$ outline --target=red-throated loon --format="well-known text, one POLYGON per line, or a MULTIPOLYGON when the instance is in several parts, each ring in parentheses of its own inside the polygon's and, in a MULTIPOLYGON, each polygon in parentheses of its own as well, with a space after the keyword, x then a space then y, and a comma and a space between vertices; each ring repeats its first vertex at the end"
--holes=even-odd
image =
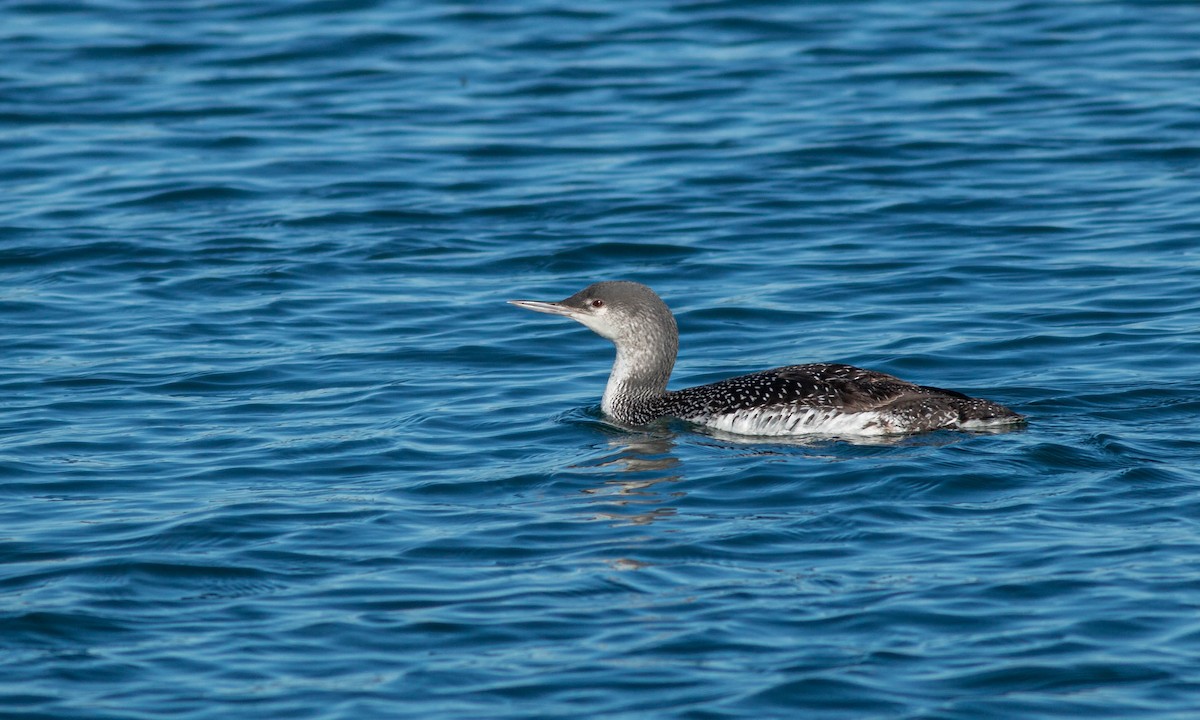
POLYGON ((677 325, 667 305, 647 286, 627 281, 598 282, 559 302, 508 301, 526 309, 569 317, 614 343, 617 355, 602 400, 602 411, 616 422, 640 426, 662 417, 674 417, 729 432, 751 435, 879 435, 912 433, 940 429, 989 429, 1020 423, 1025 418, 1002 405, 949 390, 910 383, 890 375, 841 364, 819 363, 782 367, 676 391, 666 389, 679 347, 677 325))

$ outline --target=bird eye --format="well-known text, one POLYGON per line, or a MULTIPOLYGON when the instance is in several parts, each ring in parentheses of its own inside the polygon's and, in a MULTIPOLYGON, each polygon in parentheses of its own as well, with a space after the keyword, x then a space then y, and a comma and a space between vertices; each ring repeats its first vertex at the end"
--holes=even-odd
POLYGON ((600 299, 596 299, 591 302, 591 306, 596 309, 598 309, 604 306, 604 301, 600 299))

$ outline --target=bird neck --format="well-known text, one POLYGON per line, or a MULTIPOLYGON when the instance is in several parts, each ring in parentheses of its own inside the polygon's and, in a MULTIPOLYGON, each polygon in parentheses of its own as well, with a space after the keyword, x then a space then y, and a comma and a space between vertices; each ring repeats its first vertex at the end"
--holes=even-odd
POLYGON ((654 418, 646 416, 655 401, 665 395, 668 382, 677 354, 677 334, 669 332, 640 337, 636 343, 617 342, 615 359, 602 401, 602 410, 608 415, 620 421, 641 424, 654 418))

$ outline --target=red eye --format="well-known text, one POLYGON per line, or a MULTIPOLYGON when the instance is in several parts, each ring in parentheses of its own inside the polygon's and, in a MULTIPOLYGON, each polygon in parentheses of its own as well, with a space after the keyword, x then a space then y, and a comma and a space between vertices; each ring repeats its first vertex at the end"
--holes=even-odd
POLYGON ((604 300, 596 299, 591 302, 591 307, 598 309, 604 306, 604 300))

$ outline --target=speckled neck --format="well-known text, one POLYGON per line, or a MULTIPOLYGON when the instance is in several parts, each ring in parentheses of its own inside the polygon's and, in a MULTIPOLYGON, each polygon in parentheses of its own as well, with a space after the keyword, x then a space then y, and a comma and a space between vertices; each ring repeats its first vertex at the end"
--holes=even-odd
POLYGON ((666 388, 676 359, 678 348, 678 333, 675 320, 665 305, 659 303, 659 307, 643 308, 614 341, 617 353, 602 401, 602 411, 620 422, 641 424, 654 419, 656 402, 667 394, 666 388))

